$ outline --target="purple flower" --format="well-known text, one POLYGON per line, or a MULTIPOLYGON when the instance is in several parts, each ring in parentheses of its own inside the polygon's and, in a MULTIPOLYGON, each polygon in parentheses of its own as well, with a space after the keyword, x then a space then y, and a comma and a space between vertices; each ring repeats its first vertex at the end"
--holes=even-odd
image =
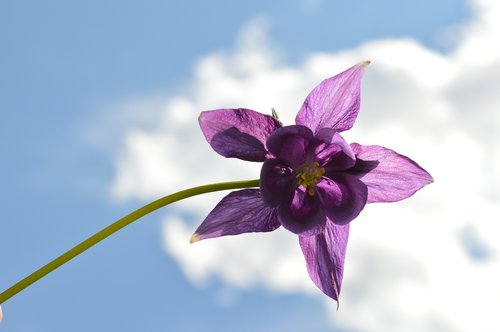
POLYGON ((199 123, 206 138, 215 151, 225 157, 232 157, 250 161, 263 162, 260 177, 260 189, 247 189, 231 192, 214 208, 194 233, 190 242, 227 235, 234 235, 249 232, 268 232, 282 226, 299 236, 299 243, 305 257, 308 272, 312 281, 327 295, 338 301, 342 281, 344 261, 349 231, 349 223, 358 215, 367 203, 378 202, 394 202, 407 198, 432 181, 432 177, 412 160, 384 147, 373 145, 348 144, 339 133, 353 127, 360 107, 360 83, 364 69, 370 62, 363 62, 331 78, 324 80, 308 95, 296 117, 296 124, 283 127, 276 118, 247 109, 222 109, 200 113, 199 123))

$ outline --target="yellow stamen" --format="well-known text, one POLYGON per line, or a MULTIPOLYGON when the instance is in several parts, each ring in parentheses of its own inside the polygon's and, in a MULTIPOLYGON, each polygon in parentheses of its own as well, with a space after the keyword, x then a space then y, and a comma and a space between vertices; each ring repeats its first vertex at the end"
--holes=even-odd
POLYGON ((320 167, 318 162, 309 163, 311 162, 306 162, 298 168, 296 177, 298 180, 298 185, 304 186, 310 196, 315 196, 315 186, 321 179, 325 172, 324 168, 320 167))

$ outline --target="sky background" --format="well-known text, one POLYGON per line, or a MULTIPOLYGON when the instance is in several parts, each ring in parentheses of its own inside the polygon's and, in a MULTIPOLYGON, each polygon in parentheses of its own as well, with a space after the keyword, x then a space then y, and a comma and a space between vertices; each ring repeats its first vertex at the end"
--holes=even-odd
POLYGON ((361 113, 354 128, 344 136, 348 141, 386 146, 415 159, 434 176, 436 182, 405 202, 367 206, 352 226, 340 310, 309 281, 296 237, 282 230, 188 244, 190 233, 225 193, 210 194, 168 207, 126 228, 3 304, 4 318, 0 331, 305 331, 498 331, 500 327, 500 244, 500 98, 497 91, 500 84, 500 6, 493 0, 447 1, 326 1, 316 0, 235 2, 231 1, 82 1, 0 1, 0 8, 0 291, 5 289, 45 263, 132 210, 156 198, 190 186, 214 182, 258 177, 259 165, 222 158, 212 151, 198 129, 197 116, 203 110, 226 107, 248 107, 267 114, 273 106, 284 122, 290 124, 308 92, 322 80, 366 59, 372 60, 363 80, 361 113))

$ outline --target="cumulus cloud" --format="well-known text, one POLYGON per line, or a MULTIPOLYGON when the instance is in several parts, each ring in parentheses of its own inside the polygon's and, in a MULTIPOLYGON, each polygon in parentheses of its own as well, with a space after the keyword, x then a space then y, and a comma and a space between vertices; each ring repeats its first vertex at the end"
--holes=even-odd
MULTIPOLYGON (((284 123, 291 123, 305 96, 321 80, 365 59, 374 61, 367 69, 362 87, 362 107, 358 122, 346 136, 348 141, 384 145, 415 159, 434 176, 436 182, 407 201, 388 205, 369 205, 353 223, 347 257, 340 311, 336 312, 331 301, 325 298, 326 312, 337 325, 361 331, 499 331, 500 283, 500 164, 500 96, 497 91, 500 84, 500 6, 493 0, 477 0, 472 3, 476 11, 476 20, 464 28, 455 49, 444 56, 412 40, 392 39, 370 41, 354 49, 328 54, 310 54, 303 63, 294 67, 285 64, 269 44, 262 17, 251 23, 241 32, 234 50, 207 54, 195 64, 192 82, 185 92, 164 101, 162 110, 153 129, 132 128, 127 132, 118 162, 113 191, 116 197, 150 199, 188 186, 226 180, 256 178, 259 173, 259 164, 221 158, 205 142, 196 122, 199 111, 223 107, 245 107, 269 113, 272 106, 277 110, 284 123)), ((245 288, 260 284, 277 291, 319 294, 308 278, 296 236, 283 230, 267 234, 249 234, 188 244, 188 239, 196 226, 181 216, 190 213, 200 221, 224 194, 213 194, 183 202, 165 218, 164 228, 165 250, 177 260, 188 278, 198 285, 218 277, 229 285, 245 288)))

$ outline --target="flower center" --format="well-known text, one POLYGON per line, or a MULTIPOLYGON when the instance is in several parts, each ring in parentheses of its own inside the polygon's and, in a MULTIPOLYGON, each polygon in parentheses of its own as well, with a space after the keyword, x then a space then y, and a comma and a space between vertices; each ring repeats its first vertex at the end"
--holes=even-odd
POLYGON ((316 162, 306 162, 297 169, 297 173, 296 177, 298 180, 298 186, 303 185, 310 196, 315 196, 315 191, 314 186, 320 181, 325 172, 324 168, 320 167, 319 163, 315 161, 316 162))

